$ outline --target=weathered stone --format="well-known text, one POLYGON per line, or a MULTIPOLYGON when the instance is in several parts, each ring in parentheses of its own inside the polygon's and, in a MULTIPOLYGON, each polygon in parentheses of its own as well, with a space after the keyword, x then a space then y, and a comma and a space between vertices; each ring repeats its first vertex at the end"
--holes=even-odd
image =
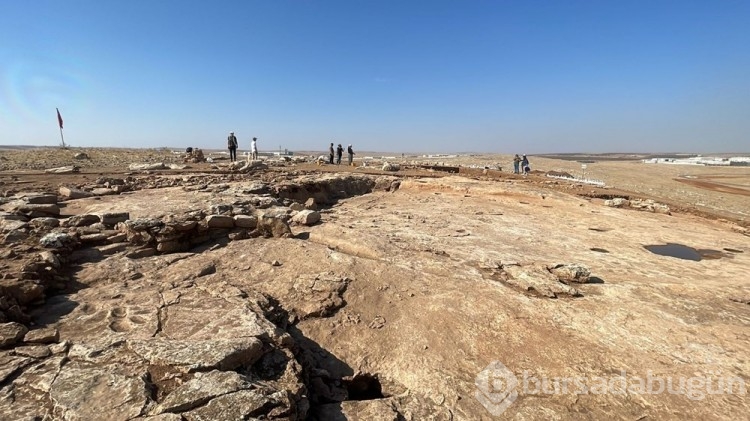
POLYGON ((67 174, 73 173, 77 173, 80 171, 80 167, 76 166, 77 165, 74 165, 70 166, 66 166, 53 168, 45 169, 45 173, 67 174))
POLYGON ((183 414, 189 421, 200 421, 241 420, 254 418, 259 419, 258 415, 269 412, 275 407, 280 406, 286 403, 285 394, 282 392, 277 392, 269 395, 265 395, 257 390, 242 390, 216 397, 203 406, 183 414))
POLYGON ((258 218, 258 224, 257 228, 261 234, 267 237, 291 237, 292 235, 291 229, 287 223, 282 219, 264 215, 258 218))
POLYGON ((45 264, 49 265, 58 270, 61 266, 60 260, 56 254, 50 251, 43 251, 39 253, 40 260, 45 264))
POLYGON ((105 233, 97 233, 93 234, 88 234, 82 235, 78 238, 82 244, 87 244, 104 242, 108 239, 109 235, 105 233))
POLYGON ((37 229, 51 229, 59 226, 61 224, 57 218, 49 217, 41 217, 35 218, 28 223, 33 227, 37 229))
POLYGON ((231 216, 225 215, 210 215, 206 217, 206 222, 209 228, 234 228, 234 220, 231 216))
POLYGON ((39 278, 38 271, 22 271, 22 275, 20 280, 0 280, 0 290, 3 290, 7 296, 12 297, 21 305, 25 305, 36 301, 44 297, 44 286, 38 283, 35 279, 39 278))
POLYGON ((32 213, 41 214, 47 216, 51 215, 56 216, 60 215, 60 210, 59 206, 55 202, 50 204, 25 204, 18 207, 18 211, 24 213, 32 213))
POLYGON ((19 323, 15 322, 9 322, 7 323, 0 323, 0 348, 1 348, 13 345, 20 341, 29 330, 23 325, 19 323))
POLYGON ((354 419, 359 419, 371 421, 399 421, 405 419, 396 409, 398 404, 390 399, 378 399, 376 400, 348 400, 340 403, 320 405, 315 412, 316 419, 332 421, 342 421, 354 419))
POLYGON ((50 248, 57 248, 70 247, 74 246, 78 243, 77 239, 70 235, 66 233, 49 233, 40 239, 40 244, 45 247, 50 248))
POLYGON ((75 215, 67 219, 62 225, 68 227, 78 227, 89 226, 96 223, 100 223, 100 218, 98 215, 90 214, 85 214, 81 215, 75 215))
POLYGON ((95 196, 105 196, 118 194, 118 191, 114 189, 108 188, 92 188, 91 193, 95 196))
POLYGON ((4 354, 0 354, 0 383, 4 383, 10 376, 34 362, 34 360, 27 357, 19 356, 14 356, 7 353, 4 354))
POLYGON ((304 206, 306 209, 313 210, 318 210, 318 206, 315 200, 315 198, 311 197, 305 201, 304 206))
POLYGON ((41 328, 28 331, 24 336, 23 341, 27 343, 56 343, 59 339, 59 332, 57 328, 41 328))
POLYGON ((398 164, 388 163, 390 162, 385 162, 382 167, 382 171, 393 171, 391 172, 399 171, 400 167, 398 164))
POLYGON ((618 207, 618 208, 631 206, 630 205, 630 201, 626 199, 622 198, 614 198, 609 200, 605 200, 605 206, 612 207, 618 207))
POLYGON ((298 202, 294 202, 288 207, 292 210, 295 211, 300 211, 306 208, 305 207, 303 204, 302 204, 298 202))
POLYGON ((301 320, 312 317, 327 317, 333 314, 345 304, 342 296, 350 281, 348 278, 337 276, 331 273, 322 273, 315 275, 307 275, 301 276, 294 280, 293 287, 293 296, 298 298, 307 297, 306 299, 298 301, 294 308, 294 312, 301 320))
POLYGON ((591 274, 588 268, 579 264, 555 264, 547 266, 548 270, 557 277, 560 281, 567 281, 579 283, 587 283, 591 274))
POLYGON ((150 400, 148 389, 144 381, 144 376, 131 377, 118 373, 114 367, 101 369, 93 367, 81 368, 65 365, 53 382, 49 394, 56 406, 62 411, 64 419, 101 420, 130 419, 140 415, 142 410, 150 400))
POLYGON ((312 210, 307 210, 307 209, 299 212, 292 217, 292 221, 299 224, 306 225, 312 225, 320 221, 321 217, 320 213, 316 211, 312 210))
POLYGON ((63 186, 59 188, 59 194, 65 199, 79 199, 94 196, 93 193, 78 189, 63 186))
POLYGON ((168 226, 173 228, 177 231, 182 232, 189 231, 193 229, 198 225, 198 221, 188 220, 181 221, 169 221, 168 226))
POLYGON ((57 195, 51 194, 43 194, 32 193, 30 194, 23 195, 23 199, 29 204, 57 204, 57 199, 58 201, 57 195))
POLYGON ((130 219, 129 212, 118 212, 116 213, 105 213, 100 215, 101 222, 106 225, 112 226, 118 224, 116 223, 124 222, 130 219))
POLYGON ((241 375, 231 371, 227 372, 214 370, 206 373, 197 373, 195 377, 189 381, 183 384, 173 391, 155 408, 154 413, 175 412, 184 412, 203 405, 215 397, 240 390, 251 388, 251 383, 241 375))
POLYGON ((21 242, 28 238, 28 232, 21 230, 12 230, 6 234, 3 238, 3 244, 12 244, 21 242))
POLYGON ((160 253, 174 253, 188 250, 190 247, 190 243, 185 241, 177 240, 172 240, 168 241, 158 242, 156 250, 160 253))
POLYGON ((5 232, 9 232, 24 229, 28 227, 28 223, 26 221, 18 220, 2 220, 0 224, 1 231, 5 232))
POLYGON ((30 346, 18 346, 13 349, 13 352, 17 355, 38 359, 45 358, 51 355, 49 347, 42 345, 34 345, 30 346))
POLYGON ((140 218, 133 220, 128 220, 123 223, 127 229, 135 232, 146 231, 152 229, 162 228, 165 224, 164 222, 158 219, 148 218, 140 218))
POLYGON ((111 235, 106 238, 107 243, 118 243, 127 241, 127 234, 123 233, 121 233, 117 234, 111 235))
POLYGON ((158 163, 133 163, 128 166, 129 170, 133 171, 156 170, 160 170, 169 168, 162 162, 158 163))
POLYGON ((561 295, 566 296, 577 297, 581 295, 578 290, 563 283, 545 267, 541 267, 536 265, 521 266, 509 265, 504 265, 503 270, 510 276, 504 281, 524 291, 550 298, 557 298, 561 295))
POLYGON ((128 340, 128 347, 152 364, 170 365, 188 372, 205 370, 215 368, 222 370, 232 370, 240 366, 251 364, 262 355, 262 342, 255 338, 247 338, 208 340, 174 340, 153 338, 149 340, 128 340))
POLYGON ((256 228, 258 219, 254 216, 248 215, 234 215, 234 222, 235 226, 242 228, 249 228, 251 229, 256 228))

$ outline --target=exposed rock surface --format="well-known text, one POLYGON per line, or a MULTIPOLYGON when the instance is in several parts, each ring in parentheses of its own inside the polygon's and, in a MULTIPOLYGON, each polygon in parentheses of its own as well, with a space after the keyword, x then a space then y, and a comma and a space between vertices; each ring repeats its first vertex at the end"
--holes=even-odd
MULTIPOLYGON (((364 176, 284 177, 276 182, 260 181, 238 170, 224 179, 190 175, 105 180, 77 187, 88 193, 105 184, 131 194, 79 198, 65 205, 64 224, 37 223, 12 198, 3 205, 3 225, 28 236, 6 246, 3 259, 8 277, 0 280, 3 349, 0 353, 0 419, 144 419, 169 420, 302 419, 335 420, 490 419, 490 414, 475 397, 477 375, 493 361, 500 361, 514 373, 529 371, 536 377, 610 376, 623 370, 641 377, 648 370, 674 378, 712 371, 748 379, 746 330, 750 321, 749 307, 726 298, 747 296, 747 236, 693 217, 645 212, 627 212, 525 183, 498 183, 458 177, 397 179, 364 176), (649 253, 641 245, 671 242, 740 251, 719 260, 686 261, 649 253), (310 225, 287 224, 305 210, 291 210, 292 202, 318 208, 325 218, 310 225)), ((649 418, 662 419, 738 419, 750 409, 745 395, 709 396, 698 402, 677 394, 555 394, 537 395, 519 392, 520 398, 502 415, 511 419, 649 418)))

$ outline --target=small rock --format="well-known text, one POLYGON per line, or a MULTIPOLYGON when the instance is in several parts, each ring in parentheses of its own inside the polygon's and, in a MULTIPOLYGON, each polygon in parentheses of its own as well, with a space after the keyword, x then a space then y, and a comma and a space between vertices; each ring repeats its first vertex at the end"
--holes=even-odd
POLYGON ((130 219, 129 212, 119 212, 117 213, 105 213, 100 216, 101 221, 103 224, 113 226, 120 222, 124 222, 130 219))
POLYGON ((54 328, 41 328, 28 331, 24 336, 23 341, 27 343, 56 343, 59 339, 59 333, 58 329, 54 328))
POLYGON ((386 323, 386 319, 383 317, 378 315, 367 326, 371 329, 380 329, 384 327, 386 323))
POLYGON ((22 198, 29 204, 57 204, 57 195, 51 194, 41 194, 32 193, 32 194, 26 195, 22 198))
POLYGON ((68 199, 78 199, 83 198, 90 197, 94 196, 93 193, 85 191, 78 189, 66 187, 59 187, 59 193, 63 198, 68 199))
POLYGON ((293 222, 304 225, 312 225, 320 221, 321 217, 320 213, 316 211, 310 210, 302 210, 295 215, 292 219, 293 222))
POLYGON ((231 216, 223 215, 208 215, 206 219, 207 226, 211 228, 234 228, 234 220, 231 216))
POLYGON ((280 266, 283 264, 277 260, 273 260, 271 264, 273 266, 280 266))
POLYGON ((0 348, 1 348, 13 345, 20 341, 29 330, 23 325, 19 323, 15 322, 9 322, 7 323, 0 323, 0 348))
POLYGON ((61 225, 68 227, 76 227, 89 226, 100 222, 100 218, 98 215, 88 214, 81 215, 76 215, 69 218, 61 225))
POLYGON ((307 199, 304 205, 305 208, 311 210, 318 210, 318 206, 314 198, 312 197, 311 197, 307 199))
POLYGON ((619 208, 626 207, 630 206, 630 201, 624 198, 614 198, 610 200, 606 200, 604 204, 609 207, 615 207, 619 208))
POLYGON ((49 217, 40 217, 32 219, 29 223, 33 228, 40 229, 51 229, 59 226, 60 222, 57 218, 49 217))
POLYGON ((257 217, 249 215, 235 215, 234 218, 234 225, 241 228, 249 228, 254 229, 257 225, 257 221, 258 221, 257 217))
POLYGON ((562 281, 567 281, 579 283, 587 283, 591 274, 588 268, 579 264, 556 264, 547 266, 548 270, 562 281))

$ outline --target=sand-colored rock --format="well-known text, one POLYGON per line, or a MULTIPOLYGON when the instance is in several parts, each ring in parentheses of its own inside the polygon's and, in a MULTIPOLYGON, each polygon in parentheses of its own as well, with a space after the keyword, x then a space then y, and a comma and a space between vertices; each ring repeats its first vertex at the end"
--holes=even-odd
MULTIPOLYGON (((517 397, 497 419, 741 419, 750 407, 746 395, 735 388, 731 393, 689 400, 684 394, 540 393, 523 389, 524 375, 540 378, 646 377, 649 373, 661 379, 721 375, 746 380, 749 348, 742 334, 750 323, 746 272, 750 261, 748 237, 736 229, 741 213, 732 222, 700 218, 668 203, 672 216, 658 211, 661 200, 622 194, 638 207, 615 208, 560 179, 551 184, 537 175, 493 177, 493 169, 448 176, 436 170, 425 178, 403 163, 397 177, 374 174, 316 175, 282 168, 251 174, 179 174, 127 177, 128 194, 66 202, 65 215, 101 215, 114 209, 127 211, 132 219, 118 223, 126 253, 91 253, 98 244, 78 240, 113 228, 99 225, 34 232, 3 255, 10 274, 17 268, 53 269, 50 252, 69 273, 72 289, 48 295, 27 306, 35 324, 58 328, 59 344, 34 345, 17 341, 1 355, 0 381, 11 379, 0 394, 0 418, 25 419, 310 419, 495 419, 481 397, 500 362, 518 382, 493 382, 495 389, 516 383, 517 397), (312 201, 322 206, 325 219, 293 235, 286 223, 292 204, 312 201), (230 216, 235 226, 241 214, 258 218, 258 229, 241 236, 225 228, 207 227, 206 214, 230 216), (650 253, 645 244, 686 244, 690 250, 713 250, 706 258, 687 260, 650 253), (158 255, 158 244, 179 243, 189 237, 189 249, 158 255), (48 246, 46 258, 39 255, 40 245, 48 246)), ((610 167, 631 177, 633 167, 616 163, 610 167)), ((1 314, 13 314, 14 303, 0 301, 1 314)), ((381 172, 379 164, 345 170, 381 172)), ((727 209, 743 210, 728 198, 727 209)), ((660 178, 653 186, 672 185, 660 178)), ((314 171, 336 171, 331 165, 314 171)))

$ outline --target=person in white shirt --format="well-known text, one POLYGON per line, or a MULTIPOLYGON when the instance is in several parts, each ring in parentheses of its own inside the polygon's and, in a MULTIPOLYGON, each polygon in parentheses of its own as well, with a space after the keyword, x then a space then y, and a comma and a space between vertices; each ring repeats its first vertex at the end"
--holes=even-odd
POLYGON ((252 141, 251 147, 252 159, 253 160, 257 160, 258 158, 257 142, 257 138, 255 136, 252 141))

